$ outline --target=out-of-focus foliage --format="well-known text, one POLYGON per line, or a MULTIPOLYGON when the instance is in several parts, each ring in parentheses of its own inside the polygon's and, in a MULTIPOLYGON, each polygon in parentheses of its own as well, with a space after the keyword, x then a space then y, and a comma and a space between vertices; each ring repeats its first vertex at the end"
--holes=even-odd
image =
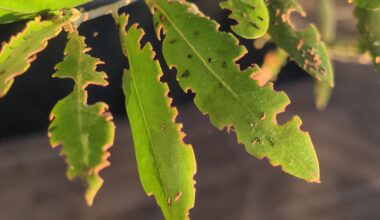
MULTIPOLYGON (((361 38, 362 45, 364 49, 369 51, 373 58, 373 63, 378 72, 380 73, 380 9, 374 10, 358 7, 357 6, 355 10, 355 16, 358 22, 357 24, 357 28, 360 34, 361 38)), ((375 0, 374 0, 374 2, 380 2, 375 0)))
POLYGON ((380 9, 380 0, 354 0, 355 3, 358 7, 367 9, 374 10, 380 9))

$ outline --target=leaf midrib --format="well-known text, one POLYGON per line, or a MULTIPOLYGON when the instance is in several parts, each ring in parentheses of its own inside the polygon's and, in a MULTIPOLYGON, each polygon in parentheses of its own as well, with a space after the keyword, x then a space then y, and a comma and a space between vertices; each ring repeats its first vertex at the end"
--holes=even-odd
MULTIPOLYGON (((193 51, 196 54, 203 64, 217 80, 225 86, 225 87, 232 95, 236 100, 239 105, 240 105, 249 112, 251 116, 253 116, 257 118, 253 112, 246 106, 242 103, 241 102, 238 96, 235 91, 224 82, 216 73, 207 63, 206 61, 197 50, 193 47, 189 41, 185 36, 180 30, 167 13, 162 9, 158 3, 155 4, 155 5, 172 25, 172 26, 176 31, 183 39, 186 43, 193 51)), ((298 157, 293 156, 292 152, 290 151, 285 147, 284 146, 283 150, 289 153, 287 154, 290 155, 294 161, 300 161, 296 158, 298 157)), ((311 173, 313 173, 311 169, 307 168, 304 164, 305 163, 299 163, 303 168, 311 173)), ((270 154, 265 157, 269 158, 270 154)), ((263 130, 264 129, 266 127, 262 126, 263 130)))
POLYGON ((173 21, 157 3, 156 7, 164 14, 167 19, 172 25, 173 27, 176 31, 183 39, 186 43, 193 51, 196 55, 201 61, 206 68, 210 71, 211 75, 215 78, 225 87, 227 91, 229 91, 236 100, 238 104, 242 106, 245 109, 253 116, 256 118, 258 118, 249 108, 242 103, 240 101, 238 94, 224 81, 220 78, 217 74, 207 63, 207 62, 202 56, 190 42, 180 30, 173 21))
POLYGON ((145 114, 144 108, 143 108, 140 96, 140 93, 137 87, 134 76, 133 65, 131 60, 129 57, 130 66, 131 80, 133 83, 133 87, 136 93, 137 98, 139 107, 141 112, 145 127, 149 140, 149 146, 153 155, 156 166, 155 167, 158 174, 159 179, 158 183, 159 181, 160 186, 163 191, 165 197, 169 196, 168 195, 166 190, 164 186, 164 180, 161 174, 161 170, 159 161, 156 155, 156 152, 153 146, 153 139, 152 139, 147 120, 145 114))

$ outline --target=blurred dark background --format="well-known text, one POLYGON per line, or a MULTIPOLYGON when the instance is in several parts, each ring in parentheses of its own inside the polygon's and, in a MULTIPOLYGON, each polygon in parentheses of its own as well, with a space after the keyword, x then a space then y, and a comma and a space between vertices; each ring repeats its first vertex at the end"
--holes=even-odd
MULTIPOLYGON (((175 70, 169 70, 161 61, 164 71, 164 81, 168 81, 174 101, 180 112, 179 121, 184 122, 184 130, 188 135, 185 140, 193 144, 198 162, 196 207, 191 211, 192 219, 230 220, 273 219, 380 219, 380 172, 380 138, 379 133, 380 91, 378 74, 374 72, 372 66, 335 62, 337 79, 336 88, 330 105, 326 111, 317 111, 314 106, 313 80, 292 62, 287 63, 275 85, 276 90, 285 90, 293 102, 280 117, 281 121, 295 114, 299 114, 304 122, 302 129, 310 131, 320 159, 322 184, 309 184, 282 173, 278 167, 271 167, 266 160, 257 160, 246 153, 243 146, 236 144, 236 135, 219 131, 210 124, 208 118, 199 113, 192 103, 193 94, 184 94, 175 79, 175 70)), ((66 37, 64 32, 50 42, 46 50, 38 54, 38 58, 27 72, 16 80, 8 95, 0 100, 0 220, 105 219, 109 220, 128 219, 162 219, 159 208, 155 205, 153 198, 146 197, 140 185, 134 155, 132 140, 125 113, 124 98, 121 89, 122 70, 128 65, 121 53, 117 31, 111 16, 106 16, 81 24, 79 32, 86 37, 88 46, 93 48, 91 54, 107 63, 98 68, 108 73, 110 86, 103 88, 89 87, 89 103, 102 100, 109 104, 117 125, 115 145, 111 150, 111 166, 102 172, 105 182, 92 208, 87 208, 82 197, 83 187, 79 181, 69 182, 65 176, 66 165, 58 150, 51 150, 46 134, 49 114, 55 103, 70 92, 73 85, 71 80, 51 79, 55 65, 62 60, 66 37)), ((132 22, 138 22, 144 29, 158 56, 162 60, 160 45, 153 31, 151 15, 141 0, 121 10, 130 14, 132 22)), ((351 15, 353 9, 342 0, 336 0, 340 16, 338 33, 342 37, 355 37, 355 23, 351 15)), ((221 23, 221 31, 228 31, 232 21, 227 19, 228 13, 219 9, 219 0, 195 1, 204 13, 221 23)), ((238 62, 244 68, 253 63, 261 64, 265 53, 275 47, 271 44, 266 45, 263 50, 254 50, 252 41, 240 39, 242 44, 248 48, 249 53, 238 62)), ((0 26, 0 41, 6 41, 25 26, 25 22, 0 26)), ((309 14, 311 20, 315 20, 316 1, 301 1, 309 14)), ((100 1, 88 7, 95 7, 100 1)))

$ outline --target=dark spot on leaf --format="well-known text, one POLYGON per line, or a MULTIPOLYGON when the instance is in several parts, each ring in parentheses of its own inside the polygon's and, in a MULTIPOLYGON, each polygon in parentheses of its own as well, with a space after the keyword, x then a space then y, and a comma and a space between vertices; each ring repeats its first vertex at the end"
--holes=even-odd
POLYGON ((207 61, 209 64, 212 62, 212 58, 208 58, 207 61))
POLYGON ((272 137, 271 138, 270 136, 269 141, 272 147, 276 146, 275 145, 274 141, 272 137))
POLYGON ((48 130, 48 132, 52 132, 58 127, 56 126, 52 126, 54 127, 50 127, 48 130))
POLYGON ((177 42, 177 40, 175 39, 173 39, 169 41, 169 44, 173 44, 177 42))
POLYGON ((252 141, 252 145, 257 144, 263 144, 263 140, 259 137, 255 137, 252 141))
POLYGON ((194 36, 198 36, 199 35, 199 31, 194 31, 193 34, 194 36))
POLYGON ((159 17, 159 18, 161 21, 165 21, 165 16, 161 14, 159 17))
POLYGON ((226 61, 224 61, 222 62, 222 66, 225 70, 227 68, 227 64, 226 61))
POLYGON ((256 10, 256 6, 247 4, 245 4, 253 10, 256 10))
POLYGON ((257 16, 257 18, 261 21, 265 20, 260 16, 257 16))
POLYGON ((253 22, 249 22, 251 26, 252 26, 258 30, 260 30, 260 28, 257 24, 253 22))
POLYGON ((184 71, 181 75, 181 77, 186 78, 190 75, 190 72, 188 70, 184 71))
POLYGON ((221 89, 223 87, 222 83, 219 82, 218 84, 218 88, 221 89))
POLYGON ((162 123, 161 126, 160 130, 161 129, 162 132, 166 127, 165 123, 162 123))
POLYGON ((193 55, 189 54, 186 56, 190 59, 193 57, 191 56, 193 55))

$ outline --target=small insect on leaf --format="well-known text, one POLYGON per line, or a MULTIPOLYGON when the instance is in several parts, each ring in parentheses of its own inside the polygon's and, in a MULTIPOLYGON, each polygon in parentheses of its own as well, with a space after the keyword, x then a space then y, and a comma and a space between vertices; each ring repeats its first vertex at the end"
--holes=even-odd
MULTIPOLYGON (((127 17, 124 15, 114 17, 120 29, 120 37, 123 51, 129 62, 129 70, 124 72, 123 83, 123 88, 126 99, 126 107, 129 120, 131 125, 140 177, 143 186, 146 193, 154 196, 164 215, 166 220, 184 220, 188 219, 189 211, 194 205, 195 199, 194 176, 196 172, 196 165, 194 153, 191 146, 183 142, 184 135, 181 131, 182 124, 174 123, 178 113, 175 108, 170 107, 171 100, 167 96, 169 91, 167 85, 160 82, 162 71, 158 62, 153 60, 154 54, 149 43, 142 47, 140 42, 144 34, 142 30, 138 28, 134 25, 126 32, 127 17)), ((185 55, 187 60, 189 55, 185 55)), ((189 73, 187 77, 192 76, 189 73)))
POLYGON ((280 165, 284 171, 302 179, 313 182, 319 182, 319 165, 309 134, 300 130, 301 122, 300 117, 295 117, 284 125, 279 125, 276 120, 277 114, 283 111, 290 101, 284 92, 275 92, 270 84, 262 87, 250 77, 260 71, 257 67, 250 67, 242 71, 235 62, 246 53, 246 48, 238 45, 238 41, 233 35, 218 31, 218 24, 203 16, 194 5, 180 1, 154 0, 146 0, 154 13, 154 22, 161 23, 155 31, 160 34, 162 27, 166 34, 163 43, 163 53, 168 65, 177 68, 177 77, 181 86, 184 90, 191 89, 195 94, 195 105, 205 114, 209 114, 212 124, 220 129, 233 128, 237 135, 238 142, 244 144, 247 151, 258 158, 267 158, 275 166, 280 165), (186 71, 190 71, 187 77, 180 77, 186 71), (186 58, 189 53, 194 54, 192 59, 186 58), (169 42, 174 39, 178 40, 174 45, 169 42), (197 37, 193 33, 201 30, 197 37))
POLYGON ((58 102, 53 109, 50 115, 51 122, 48 134, 50 138, 50 143, 54 148, 62 144, 62 154, 66 157, 66 161, 68 165, 67 175, 70 180, 78 177, 84 180, 87 186, 85 197, 88 205, 92 205, 95 196, 103 182, 98 173, 104 168, 109 165, 108 158, 111 154, 106 151, 113 145, 115 125, 112 121, 112 117, 108 111, 108 107, 104 102, 99 102, 92 105, 87 105, 87 93, 86 88, 90 85, 106 86, 109 83, 106 81, 107 75, 103 72, 99 72, 95 71, 97 65, 103 62, 85 53, 91 50, 85 46, 84 37, 79 36, 76 30, 75 30, 69 34, 69 40, 65 49, 65 56, 63 61, 56 66, 57 72, 52 76, 58 78, 67 78, 72 79, 75 83, 73 91, 66 97, 58 102))

